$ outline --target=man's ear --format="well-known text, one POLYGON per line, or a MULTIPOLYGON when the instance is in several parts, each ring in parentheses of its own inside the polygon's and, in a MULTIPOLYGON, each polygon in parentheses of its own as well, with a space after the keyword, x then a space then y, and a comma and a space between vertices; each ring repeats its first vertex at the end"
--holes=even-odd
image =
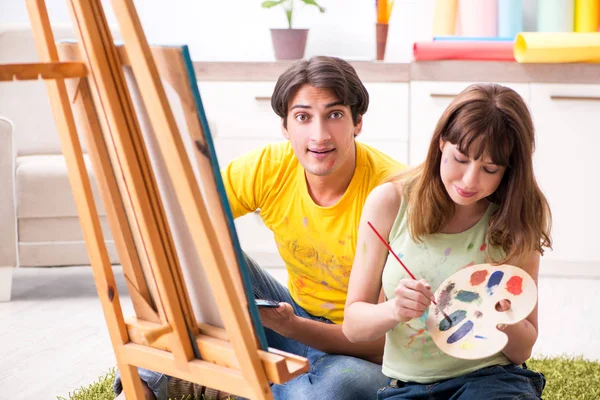
POLYGON ((355 137, 359 135, 361 133, 363 124, 363 120, 362 115, 358 115, 358 120, 354 128, 354 135, 355 137))
POLYGON ((285 119, 283 118, 281 118, 281 130, 284 137, 288 140, 290 139, 289 134, 289 133, 286 128, 284 123, 285 121, 285 119))

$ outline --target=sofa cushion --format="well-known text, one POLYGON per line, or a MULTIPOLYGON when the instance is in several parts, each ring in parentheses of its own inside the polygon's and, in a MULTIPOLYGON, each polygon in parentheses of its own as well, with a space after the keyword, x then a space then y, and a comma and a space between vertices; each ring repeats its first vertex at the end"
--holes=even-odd
MULTIPOLYGON (((25 243, 19 245, 19 265, 22 267, 38 267, 57 266, 80 265, 90 265, 88 253, 84 241, 75 241, 73 242, 55 242, 33 243, 25 243)), ((107 241, 106 246, 108 254, 109 260, 112 264, 118 264, 119 262, 114 241, 107 241)))
MULTIPOLYGON (((41 218, 64 217, 74 217, 78 216, 67 172, 66 162, 62 155, 37 155, 16 157, 16 196, 17 218, 41 218)), ((106 215, 91 166, 89 155, 85 154, 84 158, 92 185, 92 189, 99 216, 106 215)))

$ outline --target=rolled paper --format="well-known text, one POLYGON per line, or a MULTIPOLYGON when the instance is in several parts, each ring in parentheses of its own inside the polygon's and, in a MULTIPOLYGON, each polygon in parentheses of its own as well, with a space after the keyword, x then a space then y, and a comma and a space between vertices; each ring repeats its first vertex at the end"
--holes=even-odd
POLYGON ((523 0, 498 0, 498 37, 510 37, 514 38, 517 34, 523 31, 523 0))
POLYGON ((574 24, 574 0, 537 0, 537 32, 573 32, 574 24))
POLYGON ((387 19, 388 9, 388 0, 376 0, 377 16, 377 23, 388 23, 387 19))
POLYGON ((458 41, 454 42, 448 41, 433 41, 431 42, 420 42, 414 43, 413 50, 413 56, 416 61, 447 60, 475 60, 514 61, 513 48, 513 43, 508 41, 502 42, 474 42, 458 41))
POLYGON ((453 35, 456 33, 456 17, 458 0, 436 0, 434 14, 434 21, 433 34, 434 36, 453 35))
POLYGON ((600 62, 600 33, 545 33, 533 32, 531 33, 522 33, 517 35, 514 48, 514 55, 517 62, 522 63, 564 63, 585 62, 596 63, 600 62))
POLYGON ((575 15, 574 24, 574 32, 597 32, 599 27, 600 19, 600 0, 575 0, 575 7, 574 11, 575 15))
POLYGON ((461 29, 460 36, 489 36, 494 37, 498 35, 498 0, 459 0, 459 22, 461 29))

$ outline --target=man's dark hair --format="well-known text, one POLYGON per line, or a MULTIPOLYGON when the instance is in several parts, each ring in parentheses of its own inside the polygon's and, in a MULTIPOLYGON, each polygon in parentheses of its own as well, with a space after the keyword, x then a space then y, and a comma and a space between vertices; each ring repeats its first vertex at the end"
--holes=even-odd
POLYGON ((287 119, 289 103, 296 94, 299 88, 306 84, 319 88, 331 90, 342 103, 351 109, 354 126, 358 123, 361 116, 366 113, 369 101, 369 95, 353 67, 346 61, 336 57, 316 56, 306 60, 300 60, 292 64, 278 79, 271 100, 272 107, 276 114, 282 118, 284 127, 287 127, 287 119))

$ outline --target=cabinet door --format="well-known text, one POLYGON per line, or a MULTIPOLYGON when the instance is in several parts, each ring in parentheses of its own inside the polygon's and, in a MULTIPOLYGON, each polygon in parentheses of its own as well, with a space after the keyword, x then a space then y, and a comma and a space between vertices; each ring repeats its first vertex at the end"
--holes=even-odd
POLYGON ((597 248, 600 241, 600 209, 598 202, 600 195, 600 167, 598 167, 598 152, 600 148, 600 85, 548 84, 531 84, 531 108, 535 125, 537 145, 534 157, 535 173, 541 188, 549 201, 553 217, 553 229, 554 251, 548 251, 544 259, 560 261, 574 261, 600 263, 600 253, 597 248))
POLYGON ((363 119, 363 131, 356 139, 379 150, 401 162, 407 164, 408 160, 409 92, 409 83, 384 83, 366 82, 365 86, 369 93, 370 100, 368 110, 363 119))
MULTIPOLYGON (((436 124, 444 111, 455 96, 468 86, 475 82, 450 82, 414 81, 410 83, 410 118, 409 161, 410 165, 416 165, 420 163, 425 159, 436 124)), ((529 85, 525 83, 499 83, 505 86, 510 87, 522 96, 527 103, 529 100, 529 85)))
POLYGON ((274 112, 271 107, 271 96, 276 82, 233 82, 212 81, 198 83, 199 89, 208 120, 214 121, 218 138, 242 139, 247 138, 256 138, 272 140, 281 138, 281 120, 274 112))

